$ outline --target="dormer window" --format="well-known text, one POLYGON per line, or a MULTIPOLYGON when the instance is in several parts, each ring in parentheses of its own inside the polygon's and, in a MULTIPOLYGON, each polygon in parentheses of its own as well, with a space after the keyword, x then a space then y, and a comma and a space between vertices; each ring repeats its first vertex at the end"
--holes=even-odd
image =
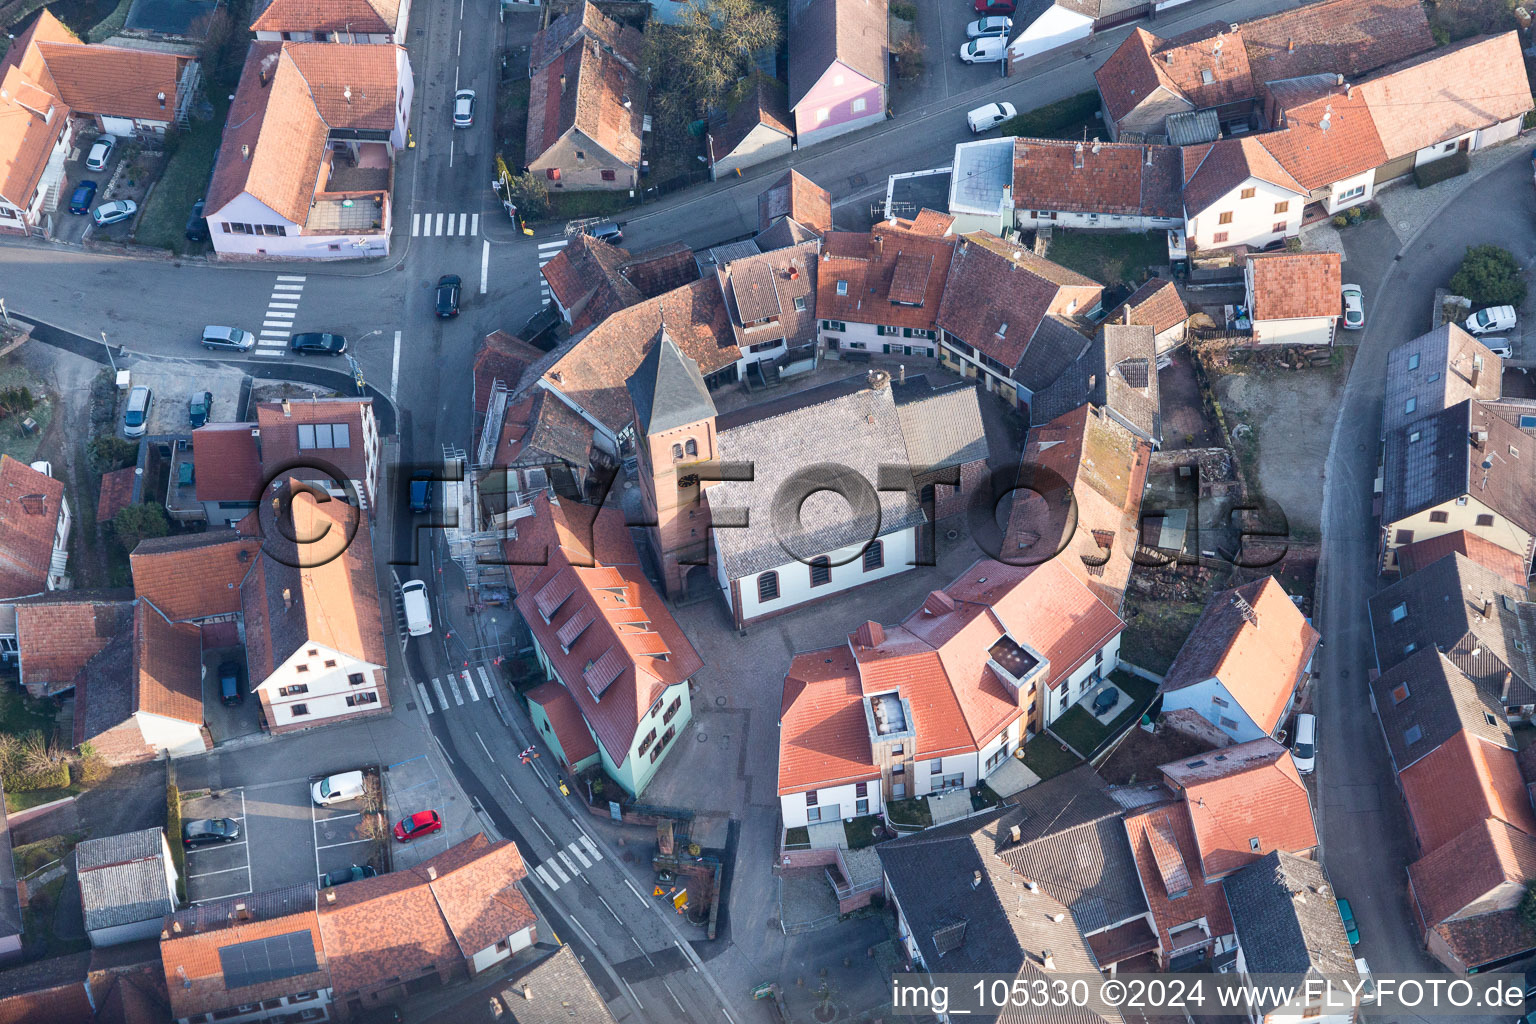
POLYGON ((848 282, 845 280, 838 280, 836 283, 836 293, 840 296, 846 296, 848 293, 848 282))

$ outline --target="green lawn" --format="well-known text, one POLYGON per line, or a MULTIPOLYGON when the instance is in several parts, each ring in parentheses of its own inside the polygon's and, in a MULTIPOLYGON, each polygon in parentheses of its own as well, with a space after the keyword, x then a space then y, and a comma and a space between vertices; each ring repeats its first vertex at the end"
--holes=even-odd
POLYGON ((5 806, 7 814, 14 813, 84 792, 87 787, 76 783, 64 788, 50 788, 18 791, 5 793, 5 806))
POLYGON ((1067 750, 1063 750, 1059 742, 1053 737, 1044 733, 1040 733, 1025 745, 1024 764, 1042 780, 1052 778, 1076 767, 1083 762, 1067 750))
POLYGON ((784 841, 786 848, 800 848, 809 846, 808 829, 804 826, 787 828, 784 841))
POLYGON ((228 100, 216 95, 211 97, 216 113, 210 120, 192 122, 190 128, 176 137, 175 147, 160 178, 149 197, 135 231, 135 241, 140 244, 169 249, 178 254, 207 250, 209 243, 189 243, 185 237, 186 225, 194 203, 205 196, 224 128, 228 100))
POLYGON ((1130 663, 1159 674, 1166 673, 1203 610, 1200 604, 1189 602, 1158 601, 1127 595, 1127 609, 1135 613, 1127 616, 1128 624, 1122 635, 1120 656, 1130 663))
POLYGON ((1086 709, 1079 705, 1073 705, 1060 715, 1050 726, 1050 731, 1072 748, 1085 756, 1090 755, 1108 733, 1086 709))
POLYGON ((35 700, 20 690, 6 689, 0 692, 0 733, 21 736, 31 732, 40 732, 46 737, 51 737, 54 727, 55 710, 49 702, 35 700))
POLYGON ((1051 731, 1085 756, 1092 756, 1100 745, 1140 717, 1157 693, 1156 684, 1118 669, 1110 675, 1109 680, 1131 698, 1131 704, 1121 711, 1107 726, 1101 723, 1080 703, 1070 708, 1051 724, 1051 731))
POLYGON ((550 220, 561 221, 592 217, 610 217, 630 208, 633 204, 628 195, 628 190, 563 191, 553 188, 549 192, 550 220))
POLYGON ((30 411, 0 420, 0 453, 7 454, 24 464, 34 461, 54 412, 54 403, 44 384, 20 362, 20 348, 0 360, 0 389, 16 386, 26 386, 34 397, 34 405, 30 411), (36 429, 29 434, 22 428, 23 421, 29 417, 37 423, 36 429))
POLYGON ((1160 231, 1140 233, 1112 233, 1060 231, 1053 233, 1048 255, 1051 261, 1080 273, 1106 285, 1121 283, 1134 287, 1145 281, 1147 267, 1168 265, 1166 234, 1160 231))
POLYGON ((905 825, 918 825, 925 828, 932 825, 931 814, 925 798, 907 798, 888 802, 886 806, 887 815, 893 823, 905 825))
POLYGON ((1001 134, 1037 138, 1082 140, 1086 134, 1088 139, 1104 139, 1106 135, 1100 116, 1101 104, 1097 91, 1087 91, 1019 114, 1000 125, 1001 134))
POLYGON ((880 817, 874 814, 855 818, 850 822, 844 822, 845 836, 849 849, 858 849, 872 845, 875 840, 876 830, 882 829, 882 822, 880 817))

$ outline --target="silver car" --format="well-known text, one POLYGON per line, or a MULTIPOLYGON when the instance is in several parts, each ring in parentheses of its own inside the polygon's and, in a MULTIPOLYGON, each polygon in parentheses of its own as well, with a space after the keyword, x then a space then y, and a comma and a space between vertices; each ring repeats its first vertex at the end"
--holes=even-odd
POLYGON ((455 128, 470 127, 473 123, 476 94, 474 90, 468 89, 461 89, 456 92, 454 100, 453 117, 453 124, 455 128))
POLYGON ((209 325, 205 327, 202 336, 202 345, 209 350, 220 349, 238 351, 247 351, 254 347, 256 340, 255 335, 248 331, 230 327, 209 325))
POLYGON ((130 393, 124 415, 124 435, 129 438, 143 437, 147 432, 148 418, 152 403, 152 392, 149 387, 140 385, 133 388, 130 393))
POLYGON ((92 217, 97 226, 105 226, 118 223, 132 218, 137 213, 137 204, 131 200, 114 200, 102 204, 93 211, 92 217))
POLYGON ((111 135, 103 135, 98 138, 91 147, 85 163, 86 168, 93 171, 99 171, 105 169, 110 161, 115 150, 118 139, 111 135))

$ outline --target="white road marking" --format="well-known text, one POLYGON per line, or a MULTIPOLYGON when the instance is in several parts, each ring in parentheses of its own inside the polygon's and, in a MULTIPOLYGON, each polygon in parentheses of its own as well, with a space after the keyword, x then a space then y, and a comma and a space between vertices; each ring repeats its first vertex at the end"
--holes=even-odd
POLYGON ((451 169, 453 167, 455 148, 455 141, 451 137, 450 142, 449 158, 448 165, 451 169))
POLYGON ((462 56, 462 29, 460 29, 458 33, 457 40, 456 56, 462 56))
POLYGON ((280 302, 274 301, 269 304, 269 310, 295 310, 299 307, 297 302, 280 302))
POLYGON ((302 275, 293 276, 291 275, 280 275, 275 279, 280 282, 302 282, 306 281, 306 276, 302 275))
POLYGON ((444 215, 440 213, 436 215, 436 226, 435 235, 440 237, 443 233, 443 227, 444 215))
POLYGON ((466 232, 467 226, 467 214, 461 213, 459 216, 458 230, 455 234, 463 236, 466 232))
POLYGON ((560 885, 556 884, 545 870, 542 864, 534 868, 535 872, 548 887, 552 889, 558 889, 560 885))
POLYGON ((536 826, 551 844, 553 844, 554 840, 544 828, 537 818, 530 818, 536 826))
POLYGON ((644 898, 626 876, 623 880, 625 884, 636 897, 639 902, 644 906, 648 906, 644 898))
POLYGON ((564 239, 560 239, 542 243, 539 243, 538 248, 542 257, 544 250, 549 249, 557 250, 565 247, 568 242, 564 239))
POLYGON ((352 845, 356 845, 360 843, 369 843, 375 841, 371 839, 365 838, 364 839, 352 840, 334 844, 322 845, 317 845, 317 850, 337 848, 352 845))
POLYGON ((680 1012, 686 1012, 683 1007, 680 1001, 665 979, 661 979, 663 985, 671 996, 674 1002, 677 1006, 680 1012))
POLYGON ((498 773, 504 783, 517 801, 521 804, 523 803, 521 798, 506 777, 504 773, 498 773))
POLYGON ((262 337, 269 337, 286 338, 290 336, 291 332, 285 330, 267 329, 263 329, 260 333, 262 337))
POLYGON ((594 860, 602 860, 603 856, 591 838, 583 834, 582 839, 583 843, 591 854, 594 860))
POLYGON ((560 880, 562 884, 568 883, 570 879, 561 869, 558 862, 552 858, 544 862, 544 866, 548 867, 560 880))
POLYGON ((281 292, 302 291, 304 286, 303 284, 279 283, 274 285, 274 289, 281 292))
POLYGON ((458 688, 456 675, 450 672, 447 677, 447 681, 453 695, 456 705, 461 706, 465 703, 458 688))
POLYGON ((488 239, 483 242, 481 269, 480 294, 485 295, 488 289, 488 268, 490 252, 490 244, 488 239))
POLYGON ((484 689, 488 697, 494 697, 497 692, 485 667, 482 665, 476 667, 481 679, 484 689))
POLYGON ((280 350, 269 349, 265 350, 259 348, 249 352, 249 356, 260 357, 281 358, 284 353, 280 350))
POLYGON ((583 869, 592 867, 592 862, 587 859, 580 847, 575 841, 566 846, 581 864, 583 869))
POLYGON ((419 236, 420 220, 421 215, 418 213, 413 213, 412 218, 412 227, 411 234, 413 238, 419 236))
POLYGON ((193 874, 189 874, 187 878, 195 878, 208 877, 219 874, 240 871, 248 871, 248 866, 243 866, 200 873, 193 874))
POLYGON ((326 820, 329 821, 336 821, 352 817, 361 817, 361 812, 357 811, 345 812, 337 814, 329 815, 326 820))
POLYGON ((625 987, 628 991, 633 1001, 642 1013, 644 1012, 644 1008, 627 980, 621 979, 624 983, 625 987))
POLYGON ((479 701, 480 697, 473 681, 471 674, 465 669, 461 674, 472 700, 479 701))
POLYGON ((391 374, 390 397, 393 402, 396 398, 398 386, 402 333, 396 330, 394 338, 393 360, 391 374))
POLYGON ((494 764, 495 760, 493 756, 491 756, 483 740, 477 732, 475 732, 476 738, 482 747, 483 751, 489 760, 494 764))
POLYGON ((599 893, 593 893, 596 897, 615 919, 617 921, 622 924, 622 920, 613 909, 599 893))
POLYGON ((280 320, 286 320, 291 322, 297 314, 291 311, 274 310, 270 309, 264 314, 268 317, 280 320))
POLYGON ((559 858, 569 870, 573 877, 580 874, 580 870, 562 848, 558 853, 559 858))
POLYGON ((429 698, 429 693, 425 684, 419 682, 416 684, 419 691, 421 701, 427 714, 432 714, 434 710, 433 706, 429 698))
POLYGON ((441 681, 437 678, 433 678, 432 683, 435 691, 437 695, 439 704, 446 710, 448 703, 441 681))
POLYGON ((480 214, 474 213, 471 218, 471 234, 478 235, 480 214))
POLYGON ((264 327, 293 327, 292 321, 275 320, 265 320, 262 325, 264 327))

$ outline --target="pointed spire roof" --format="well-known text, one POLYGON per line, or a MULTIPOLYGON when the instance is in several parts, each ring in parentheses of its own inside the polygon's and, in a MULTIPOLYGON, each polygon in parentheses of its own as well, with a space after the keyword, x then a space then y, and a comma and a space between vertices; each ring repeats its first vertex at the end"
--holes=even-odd
POLYGON ((628 378, 627 387, 634 407, 637 429, 643 434, 651 434, 716 417, 716 410, 695 360, 686 355, 669 336, 664 326, 659 330, 659 339, 650 349, 633 375, 628 378))

